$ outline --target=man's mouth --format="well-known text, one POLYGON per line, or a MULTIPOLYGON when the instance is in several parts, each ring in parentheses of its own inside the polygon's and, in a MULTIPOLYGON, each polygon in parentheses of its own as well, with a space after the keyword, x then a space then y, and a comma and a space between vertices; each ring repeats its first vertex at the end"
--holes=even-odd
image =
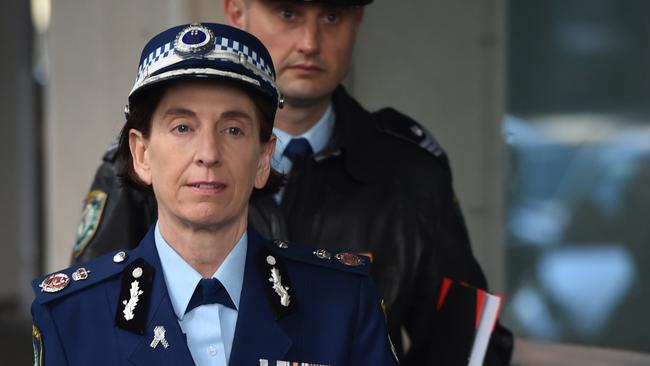
POLYGON ((305 63, 301 64, 296 64, 291 66, 291 68, 300 69, 300 70, 309 71, 321 71, 322 69, 318 66, 315 64, 310 64, 305 63))

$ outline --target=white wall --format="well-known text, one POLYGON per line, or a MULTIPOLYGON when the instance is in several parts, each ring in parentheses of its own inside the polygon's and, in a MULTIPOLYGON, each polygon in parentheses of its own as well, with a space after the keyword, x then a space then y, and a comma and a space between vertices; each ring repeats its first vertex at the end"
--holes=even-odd
MULTIPOLYGON (((503 100, 503 0, 414 0, 378 1, 367 7, 363 28, 359 36, 350 83, 351 90, 367 107, 374 109, 388 105, 396 107, 427 126, 449 152, 454 170, 456 187, 468 221, 476 253, 483 265, 494 288, 501 289, 502 247, 502 219, 500 119, 503 100)), ((221 19, 221 2, 217 0, 184 2, 169 0, 110 1, 94 0, 79 1, 61 0, 53 2, 53 18, 50 38, 51 76, 47 99, 47 205, 48 243, 47 268, 52 270, 68 263, 82 201, 104 150, 123 123, 122 109, 133 81, 141 47, 148 38, 166 27, 184 22, 221 19)))
POLYGON ((110 1, 100 0, 58 0, 52 2, 52 18, 49 36, 50 78, 46 98, 46 205, 47 245, 45 257, 46 272, 68 266, 82 203, 104 151, 123 124, 123 111, 127 96, 133 84, 141 51, 146 41, 159 32, 171 26, 192 21, 216 21, 222 19, 219 1, 197 0, 193 1, 165 0, 110 1))

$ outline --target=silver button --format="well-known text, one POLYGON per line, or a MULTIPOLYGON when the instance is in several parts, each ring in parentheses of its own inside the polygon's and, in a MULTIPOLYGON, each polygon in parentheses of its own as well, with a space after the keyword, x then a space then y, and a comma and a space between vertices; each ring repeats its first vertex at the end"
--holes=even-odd
POLYGON ((313 254, 320 259, 328 259, 328 261, 331 257, 331 254, 328 252, 322 249, 319 249, 315 251, 314 250, 313 254))
POLYGON ((127 254, 123 251, 120 251, 114 255, 113 260, 116 263, 120 263, 127 259, 127 254))
POLYGON ((419 127, 417 126, 413 126, 412 125, 411 130, 417 137, 422 137, 424 134, 423 130, 419 127))
POLYGON ((133 277, 135 278, 139 278, 141 277, 143 273, 143 269, 140 267, 136 267, 132 272, 133 277))
POLYGON ((270 255, 266 257, 266 259, 267 263, 271 265, 275 265, 276 263, 276 259, 272 256, 270 255))
POLYGON ((280 240, 275 240, 275 243, 278 248, 284 249, 288 248, 288 243, 286 241, 280 240))
POLYGON ((211 356, 216 356, 217 354, 217 347, 214 345, 209 345, 207 349, 208 354, 211 356))

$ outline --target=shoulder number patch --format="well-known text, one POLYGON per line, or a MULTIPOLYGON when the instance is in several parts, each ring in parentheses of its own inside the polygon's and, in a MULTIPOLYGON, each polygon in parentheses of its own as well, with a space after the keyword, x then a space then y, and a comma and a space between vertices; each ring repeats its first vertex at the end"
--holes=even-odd
POLYGON ((94 235, 99 225, 103 212, 108 194, 100 190, 93 190, 87 194, 81 216, 81 220, 77 229, 76 237, 73 254, 76 259, 83 251, 94 235))

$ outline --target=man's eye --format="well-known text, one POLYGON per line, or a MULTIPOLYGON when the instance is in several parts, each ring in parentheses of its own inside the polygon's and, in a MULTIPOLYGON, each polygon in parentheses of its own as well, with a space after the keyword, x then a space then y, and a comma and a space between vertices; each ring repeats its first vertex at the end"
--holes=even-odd
POLYGON ((240 128, 236 127, 229 127, 225 129, 224 132, 231 135, 238 136, 243 134, 243 132, 240 128))
POLYGON ((337 22, 340 18, 339 14, 337 13, 328 13, 325 17, 327 22, 329 23, 333 23, 337 22))
POLYGON ((173 130, 176 132, 181 133, 186 133, 190 131, 190 130, 189 126, 182 124, 175 126, 173 130))

